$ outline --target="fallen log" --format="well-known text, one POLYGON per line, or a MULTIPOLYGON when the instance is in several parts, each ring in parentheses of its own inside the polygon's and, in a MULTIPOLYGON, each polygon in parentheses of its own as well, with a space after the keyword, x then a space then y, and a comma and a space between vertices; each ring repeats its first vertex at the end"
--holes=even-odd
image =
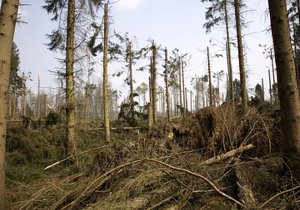
POLYGON ((235 156, 235 155, 244 151, 249 150, 255 147, 253 146, 255 145, 250 144, 249 145, 238 147, 240 148, 235 149, 220 155, 214 157, 200 163, 200 166, 214 164, 222 161, 228 158, 235 156))

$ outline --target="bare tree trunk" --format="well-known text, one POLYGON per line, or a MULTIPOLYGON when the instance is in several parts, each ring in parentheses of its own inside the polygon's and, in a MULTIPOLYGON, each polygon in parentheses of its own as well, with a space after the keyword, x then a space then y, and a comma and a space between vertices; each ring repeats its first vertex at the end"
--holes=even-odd
POLYGON ((237 38, 238 48, 239 67, 240 75, 241 90, 242 106, 244 112, 248 109, 247 99, 248 101, 247 96, 246 81, 246 77, 244 61, 243 45, 242 38, 241 26, 240 15, 240 0, 234 0, 235 15, 236 23, 237 38))
POLYGON ((152 45, 153 55, 152 60, 153 58, 152 65, 152 100, 153 118, 153 123, 155 124, 157 120, 157 98, 156 81, 156 70, 157 72, 156 66, 156 62, 157 50, 155 42, 153 40, 152 45))
POLYGON ((108 5, 106 2, 104 10, 104 43, 103 62, 103 109, 104 119, 105 135, 105 139, 108 143, 109 142, 111 141, 110 126, 109 109, 108 90, 108 26, 108 5))
POLYGON ((209 82, 209 106, 213 106, 213 96, 212 87, 211 74, 210 59, 209 51, 209 47, 207 47, 207 54, 208 66, 209 82))
POLYGON ((48 113, 48 96, 46 93, 44 96, 44 117, 46 120, 48 113))
POLYGON ((288 21, 287 17, 286 0, 279 0, 275 1, 269 0, 269 7, 273 40, 275 53, 275 58, 277 69, 277 76, 278 80, 279 94, 281 109, 280 108, 281 116, 281 121, 284 138, 282 138, 281 146, 283 150, 285 163, 286 163, 296 179, 300 182, 300 167, 299 163, 300 155, 300 105, 296 78, 295 67, 290 36, 288 21))
MULTIPOLYGON (((153 100, 152 97, 153 97, 152 90, 153 92, 152 87, 152 80, 150 76, 149 78, 149 98, 148 113, 148 128, 151 128, 153 125, 153 112, 152 103, 153 105, 152 100, 153 100)), ((152 61, 152 58, 151 59, 152 61)))
POLYGON ((231 54, 230 39, 229 30, 228 17, 227 4, 227 0, 225 0, 224 7, 225 12, 225 16, 226 34, 226 51, 227 57, 228 75, 228 100, 231 101, 234 99, 233 86, 233 74, 232 69, 231 54))
MULTIPOLYGON (((76 150, 75 129, 75 113, 74 94, 75 96, 74 89, 74 44, 75 22, 75 0, 69 0, 68 5, 67 29, 67 35, 66 58, 66 119, 67 127, 66 125, 67 138, 67 142, 66 155, 68 156, 76 154, 76 150)), ((76 160, 77 163, 77 157, 76 160)))
POLYGON ((165 81, 166 97, 167 113, 167 121, 170 122, 170 102, 169 87, 168 71, 168 52, 166 47, 165 50, 165 81))
POLYGON ((14 33, 15 29, 15 25, 17 20, 17 16, 19 4, 19 0, 11 0, 9 1, 2 1, 0 13, 0 75, 0 209, 2 210, 6 209, 5 188, 5 166, 6 144, 6 132, 7 128, 8 106, 8 101, 9 81, 12 49, 14 33))

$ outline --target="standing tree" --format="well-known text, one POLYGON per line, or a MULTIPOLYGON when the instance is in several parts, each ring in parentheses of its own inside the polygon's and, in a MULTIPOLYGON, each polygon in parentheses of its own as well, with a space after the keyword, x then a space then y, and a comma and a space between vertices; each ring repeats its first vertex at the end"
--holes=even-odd
POLYGON ((210 2, 211 4, 207 9, 206 14, 205 12, 205 17, 207 21, 207 22, 202 26, 206 28, 206 32, 210 32, 212 28, 212 27, 217 26, 224 20, 225 21, 226 37, 226 56, 227 60, 228 76, 228 85, 227 89, 228 93, 228 99, 230 102, 233 98, 233 76, 232 69, 231 54, 230 37, 229 24, 230 18, 228 14, 228 0, 201 0, 201 2, 210 2))
POLYGON ((248 106, 247 102, 248 100, 247 96, 246 81, 246 74, 244 62, 243 42, 242 41, 241 21, 240 9, 241 5, 241 0, 234 0, 235 15, 236 23, 236 28, 237 34, 236 32, 237 38, 238 49, 239 69, 240 74, 241 94, 242 104, 242 108, 244 112, 246 111, 248 106))
POLYGON ((286 0, 268 0, 269 6, 271 25, 275 54, 275 58, 277 69, 277 73, 279 92, 281 121, 284 138, 282 140, 282 146, 285 162, 292 173, 297 180, 300 181, 300 166, 299 162, 300 156, 300 106, 295 69, 293 53, 290 36, 287 13, 286 4, 286 0))
POLYGON ((13 46, 13 40, 19 5, 19 0, 12 0, 8 1, 2 1, 0 13, 0 209, 6 209, 5 188, 5 166, 6 144, 6 135, 8 112, 8 100, 9 82, 11 63, 11 58, 13 46))
MULTIPOLYGON (((75 100, 74 77, 74 71, 75 59, 77 54, 75 51, 80 48, 80 43, 84 43, 84 40, 76 41, 75 27, 82 29, 84 32, 83 24, 77 25, 75 24, 83 19, 82 13, 85 8, 86 2, 82 1, 68 0, 69 1, 61 0, 45 0, 46 5, 42 7, 49 13, 51 13, 54 15, 51 20, 59 22, 59 26, 57 30, 53 31, 48 37, 50 38, 50 42, 48 45, 50 50, 59 50, 65 54, 65 58, 62 63, 64 64, 65 68, 65 73, 58 72, 65 77, 66 85, 66 104, 65 108, 66 112, 66 134, 67 138, 66 143, 66 155, 68 156, 76 154, 75 117, 75 100), (77 13, 76 6, 80 8, 81 13, 77 13), (66 18, 66 26, 62 25, 64 18, 66 18), (66 17, 61 14, 65 14, 66 11, 66 17)), ((82 37, 85 39, 85 35, 79 37, 82 37)))
POLYGON ((108 104, 108 37, 109 32, 108 23, 108 4, 106 3, 104 7, 104 31, 103 58, 103 96, 104 114, 104 118, 105 136, 105 140, 109 142, 111 141, 110 138, 110 122, 108 104))

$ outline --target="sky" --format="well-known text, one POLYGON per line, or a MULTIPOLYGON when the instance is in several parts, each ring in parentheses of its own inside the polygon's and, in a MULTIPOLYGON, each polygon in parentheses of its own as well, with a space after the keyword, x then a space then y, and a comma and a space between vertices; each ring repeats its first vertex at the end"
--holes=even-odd
MULTIPOLYGON (((203 4, 200 0, 121 0, 110 8, 111 25, 110 28, 122 34, 128 32, 130 37, 137 37, 138 46, 142 47, 146 45, 149 38, 154 39, 159 46, 163 47, 167 47, 170 51, 175 48, 179 49, 181 53, 187 53, 192 56, 186 68, 186 83, 190 85, 190 81, 195 75, 199 77, 207 73, 206 47, 209 46, 212 56, 212 71, 215 72, 227 69, 224 48, 225 31, 223 26, 213 29, 211 33, 206 33, 204 28, 202 27, 205 22, 205 13, 207 5, 203 4), (215 59, 213 55, 217 53, 224 55, 224 58, 215 59)), ((28 86, 33 92, 37 92, 37 79, 40 75, 41 87, 56 87, 55 76, 48 71, 56 69, 59 65, 56 59, 59 55, 48 50, 45 44, 49 42, 45 36, 58 26, 56 22, 50 21, 51 17, 41 8, 45 1, 39 1, 21 0, 21 4, 30 4, 21 7, 20 11, 22 19, 27 24, 19 24, 16 28, 15 37, 15 41, 20 51, 21 67, 21 71, 27 72, 31 72, 32 81, 28 82, 28 86)), ((264 57, 262 48, 258 44, 264 44, 271 45, 271 34, 265 30, 269 27, 269 18, 267 15, 267 0, 245 0, 247 7, 242 13, 247 23, 247 28, 243 28, 244 35, 243 40, 246 45, 245 54, 246 64, 248 79, 248 88, 252 88, 264 78, 266 87, 268 86, 267 67, 271 65, 269 60, 264 57)), ((113 88, 126 90, 130 89, 124 83, 121 78, 116 78, 110 77, 113 88)), ((237 56, 237 49, 232 47, 234 78, 239 78, 237 56)), ((142 82, 147 82, 147 74, 135 73, 135 88, 142 82)), ((95 81, 101 78, 102 72, 100 67, 93 76, 95 81)), ((231 27, 231 37, 235 42, 235 28, 231 27)), ((109 66, 111 74, 118 70, 112 65, 109 66)), ((222 85, 225 86, 225 78, 222 85)), ((158 70, 162 72, 162 67, 158 70)))

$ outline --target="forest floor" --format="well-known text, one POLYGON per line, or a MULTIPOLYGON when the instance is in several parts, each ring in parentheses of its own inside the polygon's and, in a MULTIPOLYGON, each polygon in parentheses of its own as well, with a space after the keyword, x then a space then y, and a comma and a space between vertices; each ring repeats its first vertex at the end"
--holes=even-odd
POLYGON ((139 134, 134 130, 113 130, 112 135, 112 143, 103 142, 103 132, 95 122, 77 125, 78 165, 74 164, 70 165, 70 159, 64 159, 64 127, 58 125, 46 128, 28 129, 16 127, 9 128, 7 146, 7 200, 9 204, 8 209, 89 209, 164 209, 168 210, 189 209, 300 209, 300 186, 291 175, 283 174, 284 163, 279 152, 280 133, 278 112, 271 107, 252 107, 246 114, 241 114, 238 108, 227 105, 216 108, 206 108, 182 118, 174 118, 171 123, 165 123, 165 119, 160 119, 156 126, 150 130, 141 127, 139 134))

